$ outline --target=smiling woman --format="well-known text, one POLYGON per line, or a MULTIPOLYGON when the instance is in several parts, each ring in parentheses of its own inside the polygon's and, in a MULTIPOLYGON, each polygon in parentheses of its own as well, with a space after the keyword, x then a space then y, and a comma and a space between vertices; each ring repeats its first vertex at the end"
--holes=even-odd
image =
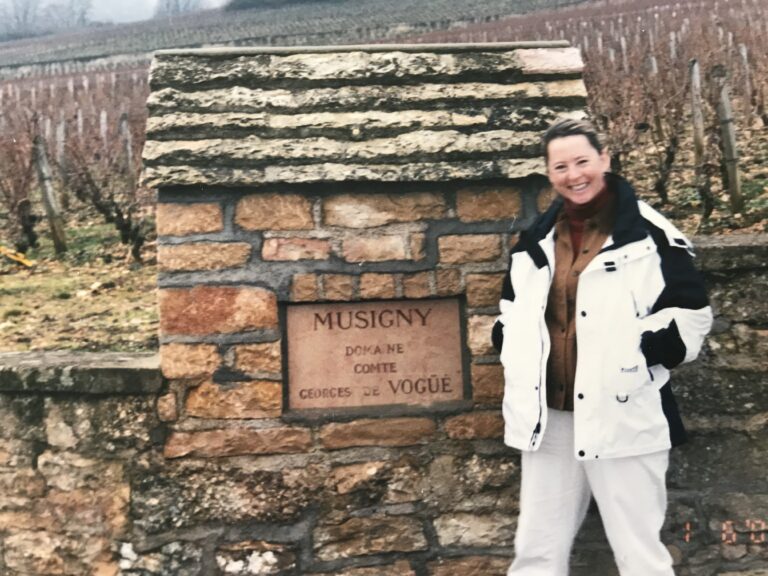
POLYGON ((628 181, 609 173, 610 159, 593 127, 585 121, 563 120, 548 128, 542 139, 549 180, 559 197, 534 223, 512 251, 493 337, 504 367, 505 387, 503 406, 506 444, 523 451, 520 508, 513 563, 507 576, 556 576, 567 573, 571 546, 594 495, 621 576, 673 576, 672 558, 659 537, 667 506, 665 479, 670 448, 686 439, 669 380, 669 369, 696 358, 713 319, 702 282, 692 264, 690 243, 672 224, 638 198, 628 181))

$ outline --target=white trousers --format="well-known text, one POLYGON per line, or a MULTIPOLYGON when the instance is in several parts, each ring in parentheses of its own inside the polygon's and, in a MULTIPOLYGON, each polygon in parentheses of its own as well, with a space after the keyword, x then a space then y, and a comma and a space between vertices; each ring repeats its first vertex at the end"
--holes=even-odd
POLYGON ((639 456, 579 462, 574 456, 573 413, 550 409, 543 443, 537 452, 522 452, 522 478, 520 500, 520 512, 515 540, 515 558, 506 576, 567 576, 569 572, 569 558, 574 539, 586 515, 591 495, 595 498, 607 536, 621 576, 674 576, 671 556, 660 539, 660 531, 664 521, 667 503, 665 477, 668 464, 669 450, 639 456))

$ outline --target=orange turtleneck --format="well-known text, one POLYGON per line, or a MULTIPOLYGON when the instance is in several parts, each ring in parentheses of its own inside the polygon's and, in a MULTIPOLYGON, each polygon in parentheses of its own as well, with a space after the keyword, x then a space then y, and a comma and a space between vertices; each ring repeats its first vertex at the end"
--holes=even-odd
POLYGON ((600 192, 588 202, 583 204, 577 204, 572 202, 567 199, 564 200, 564 209, 568 221, 573 254, 573 258, 576 258, 581 248, 585 221, 599 213, 611 200, 611 196, 608 192, 605 185, 600 192))

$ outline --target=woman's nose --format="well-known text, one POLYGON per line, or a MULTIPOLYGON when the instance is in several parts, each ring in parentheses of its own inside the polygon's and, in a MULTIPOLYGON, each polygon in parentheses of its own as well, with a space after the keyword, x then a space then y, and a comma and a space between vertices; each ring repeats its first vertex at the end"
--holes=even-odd
POLYGON ((579 177, 580 173, 578 167, 574 165, 575 166, 569 166, 567 167, 566 176, 567 179, 572 180, 579 177))

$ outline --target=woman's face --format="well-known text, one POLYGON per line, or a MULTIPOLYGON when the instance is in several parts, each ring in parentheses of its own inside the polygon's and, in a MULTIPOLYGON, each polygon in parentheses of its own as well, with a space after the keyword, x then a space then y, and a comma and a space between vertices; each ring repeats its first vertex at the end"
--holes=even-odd
POLYGON ((548 178, 556 192, 574 204, 585 204, 592 200, 602 189, 604 185, 604 173, 610 169, 610 160, 606 150, 599 152, 592 146, 585 135, 572 135, 554 139, 549 142, 547 149, 548 155, 547 166, 548 178))

